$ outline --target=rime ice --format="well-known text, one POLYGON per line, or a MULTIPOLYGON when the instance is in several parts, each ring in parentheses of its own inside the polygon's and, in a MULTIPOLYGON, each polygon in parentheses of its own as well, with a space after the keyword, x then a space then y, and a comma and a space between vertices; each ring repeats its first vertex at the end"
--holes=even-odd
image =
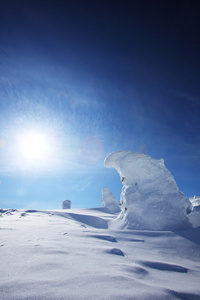
POLYGON ((102 190, 102 200, 101 198, 102 203, 102 207, 107 207, 110 211, 115 213, 116 212, 120 212, 120 209, 118 204, 113 193, 110 192, 109 188, 104 187, 102 190))
POLYGON ((71 209, 71 201, 69 200, 64 200, 62 204, 62 209, 71 209))
POLYGON ((190 203, 186 196, 179 190, 173 177, 169 170, 165 167, 163 158, 159 160, 154 159, 147 155, 129 152, 130 151, 119 151, 108 155, 104 162, 106 167, 113 167, 118 171, 123 185, 120 199, 122 206, 122 210, 120 215, 118 218, 118 223, 123 224, 126 228, 133 229, 164 230, 169 230, 186 228, 191 226, 187 216, 187 210, 190 205, 190 203))

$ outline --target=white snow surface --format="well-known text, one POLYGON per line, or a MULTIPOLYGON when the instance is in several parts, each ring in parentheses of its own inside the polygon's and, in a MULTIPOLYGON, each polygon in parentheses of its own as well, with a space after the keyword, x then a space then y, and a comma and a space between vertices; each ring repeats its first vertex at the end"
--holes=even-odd
POLYGON ((1 259, 0 278, 0 299, 7 300, 41 299, 50 300, 60 299, 67 300, 87 299, 122 300, 135 299, 139 300, 154 299, 200 299, 200 227, 177 231, 124 230, 114 229, 112 220, 116 218, 116 214, 112 213, 106 208, 98 208, 94 209, 72 209, 68 211, 59 210, 49 211, 0 209, 0 255, 1 259))
POLYGON ((134 229, 163 230, 171 230, 189 228, 191 224, 187 215, 187 211, 191 204, 187 197, 178 188, 173 176, 167 168, 165 167, 163 158, 159 160, 154 159, 147 155, 135 153, 128 151, 119 151, 109 154, 104 162, 105 166, 115 168, 119 174, 123 185, 120 199, 122 206, 122 211, 117 220, 113 222, 121 228, 134 229))

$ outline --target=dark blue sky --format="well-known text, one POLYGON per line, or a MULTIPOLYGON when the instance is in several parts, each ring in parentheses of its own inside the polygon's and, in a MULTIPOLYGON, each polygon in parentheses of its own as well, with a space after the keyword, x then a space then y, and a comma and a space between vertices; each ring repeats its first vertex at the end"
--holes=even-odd
POLYGON ((173 174, 180 189, 188 196, 200 193, 200 32, 200 1, 125 1, 94 1, 38 1, 2 0, 0 4, 0 183, 0 207, 61 208, 61 204, 64 199, 70 199, 73 207, 93 207, 101 205, 101 188, 108 186, 119 200, 121 185, 117 171, 104 168, 103 160, 111 151, 126 150, 145 153, 155 158, 164 158, 166 165, 173 174), (43 131, 50 139, 51 160, 43 165, 36 161, 29 164, 18 157, 19 147, 17 136, 29 130, 43 131))

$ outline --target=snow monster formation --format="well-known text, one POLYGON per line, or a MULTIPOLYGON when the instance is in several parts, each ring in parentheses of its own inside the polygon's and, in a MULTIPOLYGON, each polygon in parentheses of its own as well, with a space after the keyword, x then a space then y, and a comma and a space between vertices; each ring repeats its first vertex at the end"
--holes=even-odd
POLYGON ((187 216, 187 212, 191 205, 184 193, 179 190, 173 177, 169 170, 165 167, 163 158, 159 160, 154 159, 147 155, 137 153, 133 153, 129 151, 118 151, 107 156, 104 162, 105 166, 115 168, 119 174, 123 185, 120 198, 121 206, 121 213, 115 221, 120 226, 128 229, 157 230, 176 230, 191 227, 191 225, 187 216))
POLYGON ((71 209, 71 201, 69 200, 64 200, 62 204, 62 209, 71 209))
POLYGON ((105 187, 102 190, 102 197, 101 199, 102 203, 102 207, 104 207, 108 208, 111 212, 116 213, 120 212, 120 208, 118 203, 115 198, 114 194, 110 192, 109 188, 105 187))

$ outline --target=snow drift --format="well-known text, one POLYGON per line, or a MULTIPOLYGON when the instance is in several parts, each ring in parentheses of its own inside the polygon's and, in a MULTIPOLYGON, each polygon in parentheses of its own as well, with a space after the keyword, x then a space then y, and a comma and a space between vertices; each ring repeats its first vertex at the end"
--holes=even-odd
POLYGON ((104 163, 106 167, 113 167, 118 171, 123 185, 120 199, 122 211, 115 222, 129 229, 167 230, 173 230, 186 228, 191 226, 191 225, 187 216, 187 212, 191 204, 183 192, 179 190, 173 177, 169 170, 165 167, 163 158, 159 160, 154 159, 147 155, 135 153, 128 151, 118 151, 107 156, 104 163))
POLYGON ((199 283, 200 273, 200 227, 187 230, 175 231, 119 230, 110 229, 110 224, 117 216, 105 208, 89 208, 91 209, 51 210, 32 210, 0 209, 0 255, 1 259, 0 286, 0 299, 7 300, 80 300, 94 299, 99 300, 128 300, 132 299, 143 300, 159 299, 168 300, 188 299, 193 300, 200 299, 200 287, 199 283))

